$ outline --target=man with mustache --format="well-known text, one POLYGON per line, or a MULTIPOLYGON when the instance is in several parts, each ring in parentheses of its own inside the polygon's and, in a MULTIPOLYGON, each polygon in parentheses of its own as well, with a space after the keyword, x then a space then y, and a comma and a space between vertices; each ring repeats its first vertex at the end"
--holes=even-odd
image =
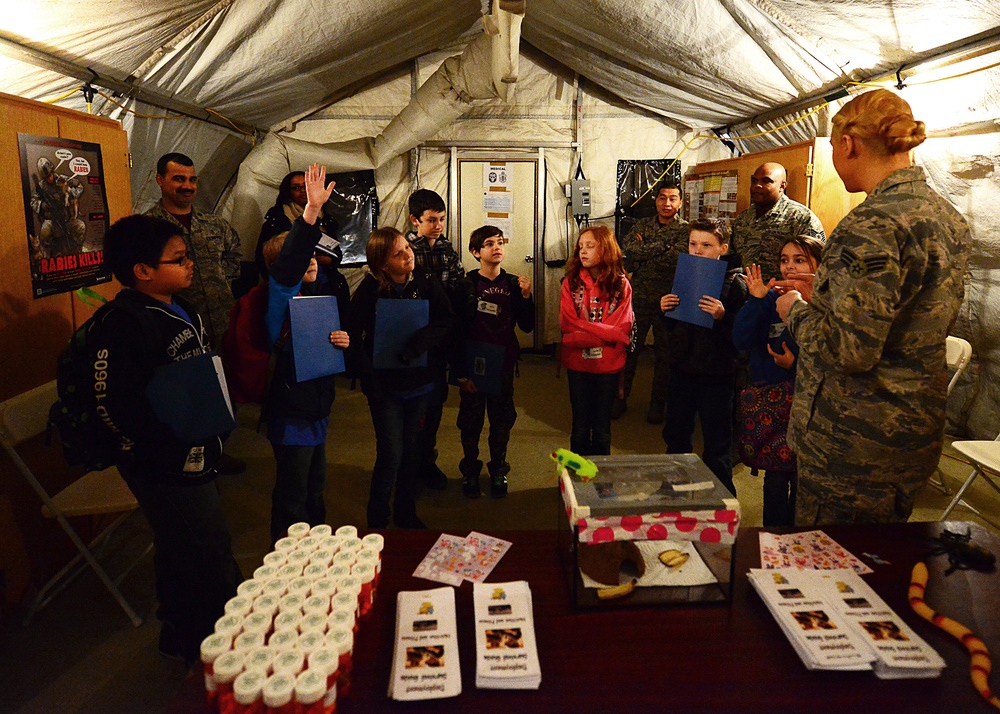
MULTIPOLYGON (((241 241, 237 233, 226 221, 214 214, 195 209, 193 205, 197 191, 198 179, 192 159, 182 153, 172 152, 161 156, 157 163, 156 181, 161 190, 161 199, 144 214, 169 221, 176 226, 187 247, 187 255, 193 262, 193 278, 190 286, 178 293, 186 301, 203 317, 208 338, 212 349, 218 353, 221 346, 222 337, 227 328, 234 301, 231 282, 239 277, 242 257, 241 241)), ((242 473, 247 466, 242 460, 223 454, 216 468, 219 473, 228 474, 242 473)))

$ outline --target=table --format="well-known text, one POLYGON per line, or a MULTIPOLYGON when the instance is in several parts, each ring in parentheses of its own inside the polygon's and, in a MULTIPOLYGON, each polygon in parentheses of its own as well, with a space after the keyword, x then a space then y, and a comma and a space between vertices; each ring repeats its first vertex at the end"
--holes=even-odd
MULTIPOLYGON (((870 672, 808 672, 745 577, 749 567, 759 567, 758 528, 742 529, 737 540, 732 603, 574 611, 563 563, 567 539, 556 531, 491 533, 515 543, 488 579, 493 582, 527 579, 532 589, 542 680, 540 690, 480 690, 475 687, 472 584, 463 584, 456 596, 464 692, 456 699, 398 703, 386 698, 394 633, 395 592, 439 586, 410 575, 436 539, 438 532, 385 531, 384 567, 378 600, 356 639, 353 691, 338 702, 338 712, 389 711, 428 712, 449 711, 500 712, 737 712, 748 711, 834 713, 857 711, 948 712, 992 711, 969 684, 969 659, 962 645, 912 612, 906 600, 911 568, 925 551, 927 540, 945 527, 957 532, 971 526, 974 541, 1000 555, 1000 539, 973 523, 915 523, 894 525, 823 527, 825 532, 876 570, 865 578, 899 615, 941 654, 948 666, 940 679, 883 681, 870 672), (865 553, 874 553, 890 564, 873 566, 865 553)), ((945 578, 946 558, 940 555, 928 561, 931 574, 926 599, 930 606, 969 626, 1000 657, 1000 575, 960 570, 945 578)), ((200 666, 195 666, 168 712, 209 711, 204 703, 200 666)), ((993 675, 994 688, 1000 690, 997 673, 993 675)), ((807 529, 774 529, 781 533, 807 529)))

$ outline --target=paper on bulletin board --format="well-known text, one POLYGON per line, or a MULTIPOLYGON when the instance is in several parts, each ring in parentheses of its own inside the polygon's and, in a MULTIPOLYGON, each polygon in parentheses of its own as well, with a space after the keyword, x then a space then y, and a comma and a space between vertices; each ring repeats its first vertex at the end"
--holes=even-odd
POLYGON ((488 190, 484 192, 483 205, 484 212, 503 213, 511 213, 513 206, 513 192, 505 191, 488 190))

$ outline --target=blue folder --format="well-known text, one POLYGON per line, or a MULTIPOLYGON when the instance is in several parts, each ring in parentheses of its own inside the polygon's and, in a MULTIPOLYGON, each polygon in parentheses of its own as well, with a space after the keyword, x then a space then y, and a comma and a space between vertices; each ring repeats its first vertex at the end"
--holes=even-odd
POLYGON ((678 296, 681 302, 675 309, 664 312, 665 317, 709 328, 713 327, 715 320, 711 315, 700 308, 699 300, 706 295, 720 299, 728 265, 725 261, 686 254, 679 254, 674 283, 670 292, 678 296))
POLYGON ((506 352, 505 346, 477 341, 468 341, 465 347, 465 372, 475 385, 478 392, 491 396, 499 396, 502 390, 503 380, 503 371, 506 352))
POLYGON ((146 395, 157 418, 169 426, 181 442, 190 444, 232 431, 236 425, 226 386, 221 360, 210 352, 194 357, 161 365, 155 371, 146 389, 146 395))
POLYGON ((416 367, 423 367, 427 365, 427 356, 426 352, 416 357, 409 364, 402 362, 399 355, 411 337, 419 330, 429 324, 429 301, 425 299, 399 299, 379 298, 376 305, 373 365, 377 369, 386 369, 416 367))
POLYGON ((292 298, 289 305, 291 326, 291 342, 297 383, 342 372, 346 370, 343 350, 331 344, 329 337, 330 331, 337 331, 341 329, 337 300, 335 296, 301 296, 292 298))

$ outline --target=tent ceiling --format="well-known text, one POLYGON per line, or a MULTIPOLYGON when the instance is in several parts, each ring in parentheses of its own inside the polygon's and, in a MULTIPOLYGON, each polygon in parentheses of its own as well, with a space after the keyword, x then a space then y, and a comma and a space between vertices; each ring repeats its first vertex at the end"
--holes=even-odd
MULTIPOLYGON (((615 95, 687 127, 722 127, 844 83, 892 71, 921 53, 1000 26, 1000 5, 992 0, 854 0, 687 0, 528 0, 522 35, 525 41, 615 95)), ((181 7, 169 0, 123 3, 109 0, 69 3, 52 0, 17 0, 0 17, 0 38, 94 69, 99 74, 121 80, 134 76, 137 84, 193 105, 211 108, 244 125, 280 127, 394 67, 439 48, 452 45, 475 26, 483 10, 480 0, 375 0, 365 3, 331 0, 192 1, 181 7)), ((21 61, 8 43, 0 60, 0 91, 46 99, 79 83, 21 61)))

